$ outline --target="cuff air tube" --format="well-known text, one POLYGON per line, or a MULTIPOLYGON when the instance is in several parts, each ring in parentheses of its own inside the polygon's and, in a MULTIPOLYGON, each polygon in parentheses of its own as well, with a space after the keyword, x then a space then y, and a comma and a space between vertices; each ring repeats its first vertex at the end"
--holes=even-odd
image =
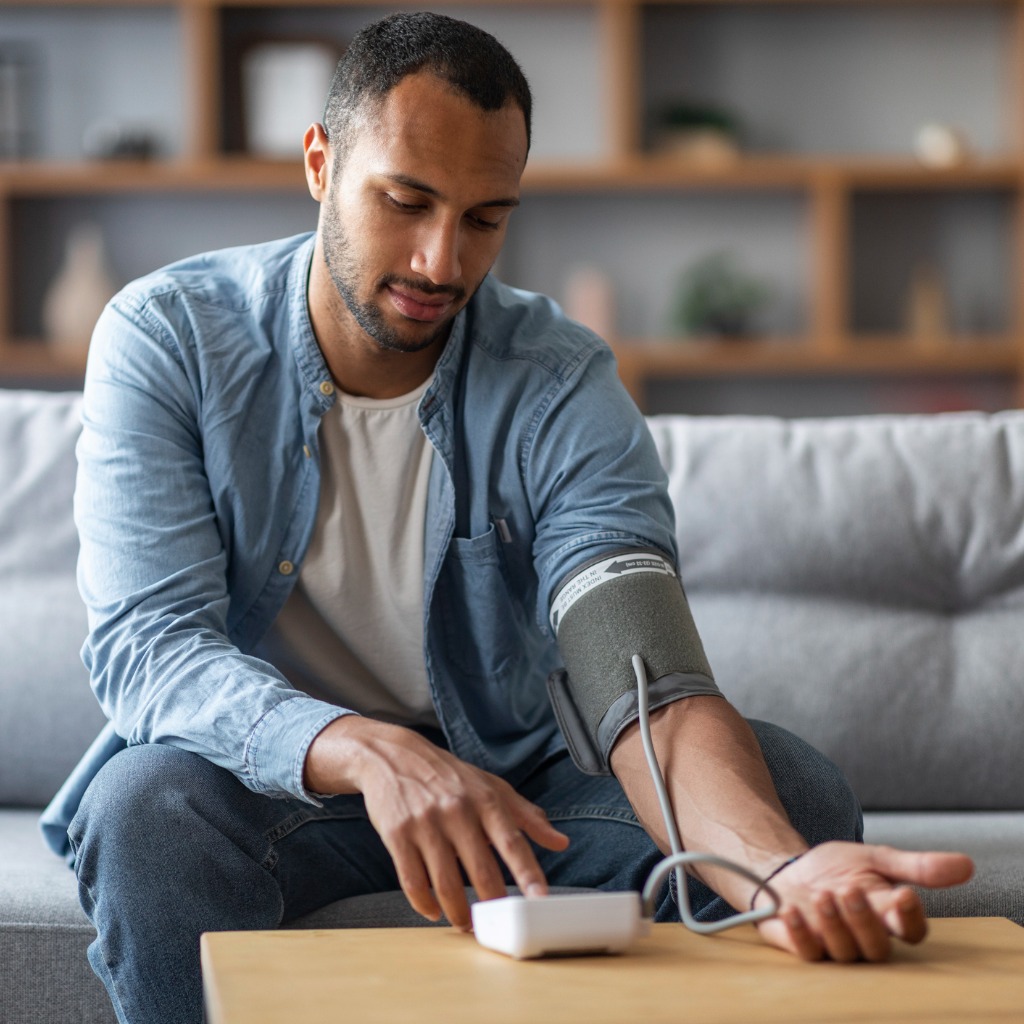
POLYGON ((565 667, 549 676, 547 690, 574 763, 587 774, 610 774, 609 756, 621 731, 638 718, 638 696, 632 657, 639 654, 647 667, 650 710, 685 697, 700 695, 719 695, 676 570, 661 553, 631 550, 593 562, 563 584, 552 605, 551 619, 565 667))

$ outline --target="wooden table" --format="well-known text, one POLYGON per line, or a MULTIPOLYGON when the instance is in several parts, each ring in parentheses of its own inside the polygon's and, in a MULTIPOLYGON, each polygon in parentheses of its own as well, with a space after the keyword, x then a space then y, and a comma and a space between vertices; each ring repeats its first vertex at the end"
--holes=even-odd
POLYGON ((929 938, 920 946, 897 945, 891 962, 881 965, 806 964, 761 944, 750 925, 715 937, 697 937, 679 925, 661 924, 623 956, 517 961, 479 947, 470 935, 436 928, 210 933, 202 938, 203 976, 210 1024, 533 1024, 710 1024, 714 1022, 801 1024, 944 1022, 1019 1022, 1024 1020, 1024 929, 1002 918, 934 919, 929 938))

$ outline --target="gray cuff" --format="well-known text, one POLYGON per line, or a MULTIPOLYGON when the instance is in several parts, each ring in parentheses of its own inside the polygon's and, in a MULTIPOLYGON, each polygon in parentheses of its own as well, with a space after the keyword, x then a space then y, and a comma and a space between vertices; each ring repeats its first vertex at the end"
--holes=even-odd
MULTIPOLYGON (((610 756, 612 748, 622 731, 639 718, 638 695, 635 690, 622 693, 611 705, 599 723, 595 742, 572 696, 567 672, 563 669, 550 674, 547 683, 549 695, 558 722, 573 762, 586 775, 611 775, 610 756)), ((693 696, 723 696, 712 679, 701 674, 671 672, 649 684, 648 691, 649 710, 653 711, 678 700, 693 696)))
MULTIPOLYGON (((714 681, 706 676, 673 672, 659 678, 648 685, 648 708, 650 712, 681 699, 694 696, 723 696, 714 681)), ((611 705, 599 725, 597 733, 598 751, 604 763, 609 764, 612 747, 624 729, 639 719, 639 705, 637 691, 624 693, 611 705)))

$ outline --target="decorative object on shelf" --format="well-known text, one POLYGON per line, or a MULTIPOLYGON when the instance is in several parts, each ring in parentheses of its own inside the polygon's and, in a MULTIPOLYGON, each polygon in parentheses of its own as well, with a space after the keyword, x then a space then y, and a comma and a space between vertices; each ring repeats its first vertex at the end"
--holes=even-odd
POLYGON ((597 266, 581 265, 571 270, 566 281, 564 293, 564 309, 568 316, 592 330, 606 340, 614 337, 616 326, 614 288, 611 276, 597 266))
POLYGON ((89 159, 111 160, 116 159, 146 160, 157 155, 159 148, 156 133, 144 126, 104 120, 96 122, 88 126, 83 133, 83 153, 89 159))
POLYGON ((331 42, 319 40, 270 40, 249 45, 242 58, 242 90, 247 151, 253 155, 277 159, 301 156, 302 137, 309 125, 320 118, 341 48, 331 42))
POLYGON ((0 160, 27 158, 32 154, 34 141, 32 126, 35 120, 35 108, 37 100, 38 63, 34 47, 29 43, 0 40, 0 160))
POLYGON ((915 152, 919 161, 925 166, 941 169, 961 166, 969 160, 970 148, 965 134, 959 129, 953 126, 939 123, 928 123, 921 126, 915 136, 915 152))
POLYGON ((948 334, 948 302, 945 288, 938 270, 932 264, 922 264, 916 268, 912 276, 907 302, 906 327, 909 334, 920 347, 928 348, 937 346, 948 334))
POLYGON ((741 271, 733 254, 722 251, 712 253, 693 264, 682 274, 677 289, 671 318, 673 330, 685 336, 712 336, 722 338, 744 338, 752 333, 752 318, 764 306, 771 296, 771 290, 767 284, 741 271))
POLYGON ((95 323, 107 302, 115 294, 117 287, 107 267, 102 233, 98 225, 88 222, 77 225, 67 238, 63 265, 44 295, 42 311, 43 327, 47 341, 54 347, 79 354, 87 349, 95 323))
POLYGON ((656 148, 661 152, 699 163, 718 164, 734 162, 740 154, 739 136, 740 128, 737 118, 723 109, 711 106, 679 102, 666 105, 659 112, 656 119, 656 148))

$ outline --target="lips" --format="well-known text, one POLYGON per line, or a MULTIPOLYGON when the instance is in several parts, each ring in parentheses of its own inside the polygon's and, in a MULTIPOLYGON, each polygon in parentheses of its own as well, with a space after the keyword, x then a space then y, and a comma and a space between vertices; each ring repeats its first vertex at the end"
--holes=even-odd
POLYGON ((390 284, 386 286, 391 300, 400 313, 409 318, 423 322, 435 322, 444 318, 455 304, 455 298, 450 295, 421 295, 390 284))

